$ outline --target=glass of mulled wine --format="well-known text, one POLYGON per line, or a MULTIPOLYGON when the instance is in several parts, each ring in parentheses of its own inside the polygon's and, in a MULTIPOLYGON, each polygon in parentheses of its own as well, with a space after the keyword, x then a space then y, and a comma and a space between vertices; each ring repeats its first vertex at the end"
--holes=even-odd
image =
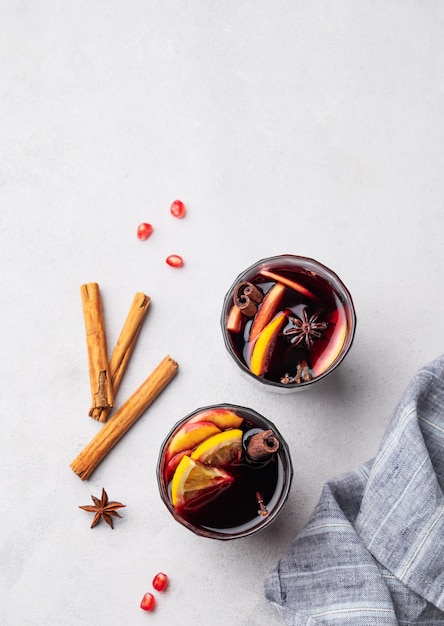
POLYGON ((239 275, 225 296, 221 318, 221 325, 226 348, 233 359, 243 372, 274 391, 293 392, 310 385, 332 372, 342 361, 352 345, 356 324, 356 315, 351 295, 345 285, 334 272, 314 259, 293 255, 281 255, 260 260, 239 275))
POLYGON ((229 404, 219 404, 198 409, 178 422, 169 433, 161 447, 157 468, 157 476, 160 494, 163 501, 175 520, 198 535, 215 539, 228 540, 247 536, 269 525, 276 517, 287 499, 291 484, 293 472, 289 449, 281 434, 271 422, 251 409, 229 404))

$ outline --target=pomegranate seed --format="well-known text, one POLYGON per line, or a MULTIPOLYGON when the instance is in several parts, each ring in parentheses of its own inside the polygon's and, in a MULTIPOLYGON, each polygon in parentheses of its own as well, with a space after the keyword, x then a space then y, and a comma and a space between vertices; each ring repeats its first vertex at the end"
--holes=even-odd
POLYGON ((182 257, 178 255, 174 254, 170 255, 166 258, 166 263, 172 267, 176 268, 180 268, 184 265, 184 261, 182 257))
POLYGON ((155 599, 152 593, 147 592, 143 597, 140 606, 140 608, 146 611, 152 611, 155 607, 155 599))
POLYGON ((171 205, 170 210, 171 213, 174 217, 179 218, 183 218, 186 214, 186 208, 183 202, 179 200, 175 200, 171 205))
POLYGON ((145 240, 149 238, 153 232, 153 228, 151 224, 147 223, 142 223, 138 226, 137 231, 137 237, 141 240, 145 240))
POLYGON ((157 574, 156 575, 152 582, 154 589, 160 592, 162 592, 167 588, 168 584, 168 579, 167 575, 161 572, 157 574))

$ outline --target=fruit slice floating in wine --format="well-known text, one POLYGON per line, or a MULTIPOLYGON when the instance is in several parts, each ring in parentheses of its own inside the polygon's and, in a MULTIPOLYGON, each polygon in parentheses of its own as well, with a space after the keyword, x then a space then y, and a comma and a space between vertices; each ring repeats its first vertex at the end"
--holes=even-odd
POLYGON ((207 421, 200 421, 193 423, 189 422, 185 423, 172 439, 166 451, 166 457, 167 463, 171 460, 173 456, 183 451, 191 449, 209 437, 220 432, 220 430, 214 423, 207 421))
POLYGON ((259 335, 265 327, 273 318, 277 312, 285 292, 285 286, 281 283, 275 283, 267 293, 264 298, 256 315, 253 321, 250 332, 249 341, 254 341, 259 335))
POLYGON ((173 455, 166 463, 165 472, 166 477, 169 482, 174 474, 174 473, 182 458, 186 455, 190 457, 193 451, 192 449, 187 449, 173 455))
POLYGON ((338 357, 344 345, 346 338, 347 325, 344 310, 339 309, 335 326, 327 347, 317 358, 313 355, 312 371, 315 376, 318 376, 327 370, 338 357))
POLYGON ((283 284, 306 297, 307 298, 314 301, 319 301, 318 297, 301 283, 287 277, 279 273, 276 273, 265 269, 260 271, 260 275, 269 279, 283 284))
POLYGON ((233 412, 226 409, 213 409, 211 410, 207 410, 200 412, 188 421, 189 425, 196 422, 210 422, 215 424, 219 429, 224 430, 230 428, 237 428, 243 423, 243 418, 242 418, 233 412))
POLYGON ((198 506, 199 502, 206 501, 214 494, 219 494, 224 487, 228 487, 234 480, 233 476, 229 473, 222 469, 206 465, 194 460, 185 455, 180 462, 174 474, 171 484, 171 495, 173 506, 179 511, 183 509, 198 506))
POLYGON ((267 371, 272 353, 278 337, 278 335, 287 320, 287 311, 282 311, 265 327, 259 335, 253 348, 250 361, 250 368, 252 372, 258 376, 262 376, 267 371))
POLYGON ((191 455, 192 459, 201 463, 218 467, 225 468, 232 464, 240 461, 242 453, 242 440, 243 432, 239 429, 228 429, 207 439, 197 447, 191 455))

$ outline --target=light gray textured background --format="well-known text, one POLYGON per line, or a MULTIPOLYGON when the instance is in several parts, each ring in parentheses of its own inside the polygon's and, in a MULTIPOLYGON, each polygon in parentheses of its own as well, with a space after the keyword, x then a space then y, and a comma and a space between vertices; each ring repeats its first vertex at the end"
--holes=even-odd
POLYGON ((75 0, 0 0, 0 132, 1 388, 0 621, 7 626, 87 626, 159 624, 277 626, 281 619, 262 597, 263 579, 307 520, 325 480, 374 456, 391 412, 413 373, 443 350, 444 102, 444 6, 439 0, 233 1, 75 0), (224 544, 201 539, 174 523, 159 499, 155 477, 156 454, 167 431, 183 415, 200 406, 223 401, 251 406, 276 423, 291 446, 296 471, 290 499, 273 528, 244 540, 224 544), (226 357, 218 326, 223 295, 238 272, 262 257, 291 252, 314 257, 338 272, 354 296, 359 324, 353 348, 339 370, 310 391, 284 397, 267 393, 240 376, 226 357), (179 376, 110 454, 88 482, 82 482, 68 466, 99 427, 87 414, 90 398, 79 286, 89 281, 101 284, 109 341, 113 346, 135 291, 144 291, 152 297, 151 309, 117 399, 123 402, 168 352, 180 365, 179 376), (76 508, 102 489, 128 506, 112 532, 104 523, 90 531, 90 515, 76 508), (159 598, 155 616, 140 611, 139 602, 159 569, 170 574, 170 591, 159 598), (167 208, 177 196, 189 206, 186 220, 173 220, 167 208), (146 243, 136 240, 136 228, 140 221, 151 221, 156 231, 146 243), (187 264, 180 271, 169 268, 163 260, 170 253, 182 254, 187 264))

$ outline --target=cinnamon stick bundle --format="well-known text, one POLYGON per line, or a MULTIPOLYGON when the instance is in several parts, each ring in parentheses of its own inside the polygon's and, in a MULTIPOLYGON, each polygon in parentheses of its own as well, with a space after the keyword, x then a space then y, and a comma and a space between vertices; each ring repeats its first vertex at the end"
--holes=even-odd
MULTIPOLYGON (((109 368, 113 393, 116 394, 140 332, 150 304, 150 297, 141 292, 137 292, 135 295, 126 319, 116 344, 113 350, 109 363, 109 368)), ((111 408, 91 406, 90 415, 101 422, 106 422, 111 408)))
POLYGON ((110 409, 113 405, 114 397, 108 361, 106 338, 102 300, 98 283, 88 283, 80 286, 85 325, 88 357, 89 372, 92 401, 92 406, 89 412, 90 416, 98 419, 103 409, 110 409))
POLYGON ((70 465, 71 469, 83 480, 87 479, 104 458, 161 392, 178 372, 178 365, 170 356, 166 356, 144 382, 110 418, 70 465))

